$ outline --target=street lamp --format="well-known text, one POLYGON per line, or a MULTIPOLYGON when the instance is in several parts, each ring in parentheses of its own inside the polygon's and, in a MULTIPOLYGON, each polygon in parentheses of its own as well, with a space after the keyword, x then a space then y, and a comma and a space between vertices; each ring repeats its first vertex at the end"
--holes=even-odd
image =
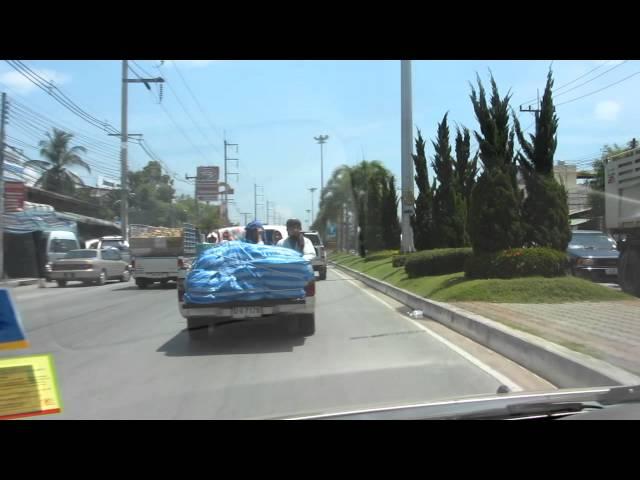
POLYGON ((306 209, 305 211, 307 215, 307 222, 309 226, 309 230, 312 222, 310 220, 310 214, 311 210, 310 209, 306 209))
POLYGON ((314 140, 320 145, 321 157, 321 185, 320 190, 322 196, 322 190, 324 187, 323 163, 323 146, 329 138, 329 136, 327 135, 320 135, 316 137, 314 137, 314 140))
POLYGON ((311 193, 311 224, 313 223, 314 217, 314 193, 317 189, 316 187, 312 187, 308 189, 311 193))

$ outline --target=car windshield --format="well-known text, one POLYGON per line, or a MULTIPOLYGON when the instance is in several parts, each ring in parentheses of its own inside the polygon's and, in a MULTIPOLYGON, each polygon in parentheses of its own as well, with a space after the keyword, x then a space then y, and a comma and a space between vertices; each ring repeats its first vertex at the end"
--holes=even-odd
POLYGON ((319 236, 316 234, 305 234, 306 237, 309 238, 314 246, 317 246, 321 244, 319 236))
POLYGON ((51 243, 51 252, 58 253, 62 253, 67 252, 72 249, 76 248, 78 245, 76 241, 68 239, 54 239, 51 243))
POLYGON ((63 257, 66 259, 89 259, 97 257, 97 251, 93 250, 73 250, 69 252, 63 257))
MULTIPOLYGON (((31 55, 0 61, 1 190, 5 195, 0 252, 0 322, 0 414, 31 415, 30 405, 46 418, 79 419, 232 419, 268 418, 440 402, 455 411, 454 402, 480 396, 494 399, 513 394, 542 395, 560 390, 640 384, 640 128, 640 60, 556 59, 391 59, 237 59, 223 50, 217 59, 50 59, 31 55), (21 404, 6 402, 3 367, 22 357, 41 359, 49 358, 55 374, 30 398, 22 376, 21 404), (16 309, 12 328, 7 328, 5 310, 16 309)), ((515 34, 536 35, 532 30, 503 28, 505 46, 515 34)), ((484 24, 475 32, 478 46, 487 46, 484 24)), ((35 381, 45 379, 43 364, 37 363, 35 381)), ((5 45, 19 45, 22 38, 5 36, 5 45)), ((456 35, 434 42, 438 52, 456 35)), ((180 53, 187 58, 195 56, 187 43, 180 53)))
POLYGON ((616 244, 614 240, 606 235, 600 234, 575 234, 572 239, 569 245, 570 249, 593 249, 610 250, 616 248, 616 244))

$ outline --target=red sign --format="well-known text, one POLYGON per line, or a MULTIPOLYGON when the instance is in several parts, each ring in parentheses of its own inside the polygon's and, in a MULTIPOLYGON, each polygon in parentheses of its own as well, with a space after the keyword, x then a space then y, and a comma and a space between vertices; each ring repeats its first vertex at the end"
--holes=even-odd
POLYGON ((13 212, 22 211, 24 207, 24 203, 26 195, 26 190, 23 182, 10 182, 5 182, 4 200, 5 204, 5 212, 13 212))

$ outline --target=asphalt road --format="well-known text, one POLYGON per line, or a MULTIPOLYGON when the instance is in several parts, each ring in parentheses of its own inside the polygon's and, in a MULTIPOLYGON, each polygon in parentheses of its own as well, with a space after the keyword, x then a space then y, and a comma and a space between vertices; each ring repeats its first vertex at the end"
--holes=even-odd
POLYGON ((63 405, 63 413, 40 418, 63 419, 156 419, 271 418, 402 403, 414 403, 492 393, 504 382, 513 389, 536 390, 551 388, 547 383, 518 366, 427 319, 415 321, 406 316, 408 309, 330 268, 328 280, 317 283, 316 335, 306 338, 293 337, 278 321, 226 325, 193 342, 184 331, 185 323, 178 312, 176 290, 155 287, 140 291, 132 282, 87 287, 71 284, 66 288, 17 287, 11 290, 32 346, 28 350, 0 352, 1 357, 51 352, 56 366, 63 405))

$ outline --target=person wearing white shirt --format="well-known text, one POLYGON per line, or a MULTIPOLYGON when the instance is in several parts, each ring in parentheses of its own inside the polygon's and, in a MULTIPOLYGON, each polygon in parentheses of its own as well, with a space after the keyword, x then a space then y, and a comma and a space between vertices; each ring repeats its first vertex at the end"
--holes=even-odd
POLYGON ((302 234, 302 225, 299 219, 289 219, 286 223, 288 238, 280 240, 277 244, 277 246, 292 249, 302 254, 304 259, 311 261, 316 255, 315 249, 311 241, 302 234))

